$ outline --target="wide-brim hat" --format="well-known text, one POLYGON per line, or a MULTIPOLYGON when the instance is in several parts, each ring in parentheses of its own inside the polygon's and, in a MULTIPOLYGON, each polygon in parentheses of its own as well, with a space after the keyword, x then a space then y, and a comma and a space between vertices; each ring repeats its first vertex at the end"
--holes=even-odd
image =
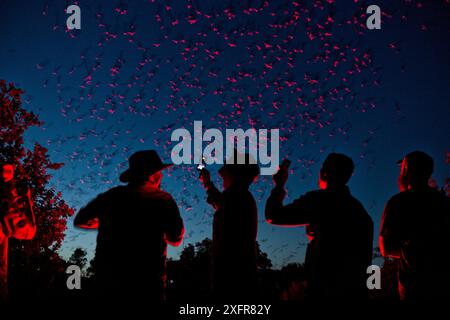
POLYGON ((119 178, 121 182, 129 182, 133 180, 142 178, 143 177, 147 177, 160 171, 173 165, 174 164, 169 164, 163 163, 157 152, 154 150, 146 150, 142 151, 139 151, 131 155, 129 159, 129 168, 121 174, 119 178))

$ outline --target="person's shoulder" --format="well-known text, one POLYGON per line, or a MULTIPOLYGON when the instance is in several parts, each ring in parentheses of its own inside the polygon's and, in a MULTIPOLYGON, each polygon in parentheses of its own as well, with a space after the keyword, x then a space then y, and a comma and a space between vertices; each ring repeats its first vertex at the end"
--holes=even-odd
POLYGON ((357 198, 355 196, 351 195, 350 197, 354 204, 359 207, 359 208, 365 212, 367 212, 367 211, 364 206, 362 202, 357 198))
POLYGON ((447 196, 442 192, 433 188, 429 188, 424 190, 406 190, 398 193, 393 196, 388 200, 387 205, 401 205, 409 202, 415 199, 429 199, 442 200, 446 201, 447 196))
POLYGON ((169 193, 163 190, 158 190, 149 194, 150 197, 152 198, 156 198, 163 201, 168 202, 175 202, 175 201, 172 195, 169 193))
POLYGON ((310 200, 317 199, 321 199, 328 196, 328 194, 327 190, 317 189, 318 190, 313 190, 306 193, 299 198, 308 199, 312 199, 310 200))
POLYGON ((300 195, 295 198, 294 203, 298 203, 296 204, 303 203, 303 204, 307 203, 311 205, 316 204, 320 204, 320 203, 325 201, 328 197, 327 193, 323 190, 317 189, 319 190, 315 190, 309 191, 304 194, 300 195))
POLYGON ((354 208, 356 208, 359 215, 363 220, 369 224, 373 225, 373 220, 372 218, 361 201, 351 194, 350 195, 350 200, 352 203, 354 208))
POLYGON ((237 205, 242 208, 245 208, 249 210, 252 210, 257 207, 256 201, 252 193, 249 189, 243 188, 239 188, 231 187, 224 190, 222 194, 223 196, 222 200, 229 205, 233 206, 237 205))
POLYGON ((387 205, 395 205, 404 203, 405 201, 409 201, 411 198, 412 194, 410 190, 405 190, 407 191, 402 191, 394 195, 388 200, 387 205))
POLYGON ((304 194, 304 196, 312 197, 317 196, 322 196, 327 192, 324 190, 319 189, 315 190, 309 191, 304 194))
POLYGON ((230 198, 231 199, 240 199, 245 201, 246 200, 254 200, 254 199, 253 195, 249 189, 244 188, 232 187, 231 187, 224 190, 223 194, 225 198, 226 199, 230 198))
POLYGON ((128 189, 128 187, 124 185, 119 185, 111 188, 104 192, 103 194, 113 194, 117 193, 124 192, 128 189))
POLYGON ((443 191, 439 190, 435 188, 431 188, 431 186, 428 191, 429 194, 434 197, 438 198, 442 200, 448 201, 450 199, 447 194, 443 191))
POLYGON ((429 201, 431 201, 437 204, 439 205, 437 206, 448 208, 450 205, 450 199, 448 195, 443 191, 437 190, 439 189, 430 188, 429 195, 429 201))
POLYGON ((127 186, 121 185, 110 188, 97 196, 100 197, 114 197, 125 193, 126 191, 127 193, 127 186))

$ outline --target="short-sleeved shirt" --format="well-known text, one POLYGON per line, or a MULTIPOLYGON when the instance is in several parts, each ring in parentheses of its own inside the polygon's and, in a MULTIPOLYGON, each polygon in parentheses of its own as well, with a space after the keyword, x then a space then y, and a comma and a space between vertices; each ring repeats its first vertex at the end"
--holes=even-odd
POLYGON ((448 268, 449 264, 448 253, 450 246, 450 201, 446 195, 432 188, 427 188, 420 190, 410 190, 402 192, 392 197, 385 206, 379 235, 400 249, 399 274, 399 286, 406 298, 416 296, 427 296, 440 295, 442 289, 448 281, 448 268))
POLYGON ((98 218, 98 231, 95 261, 95 273, 98 287, 103 294, 117 294, 119 289, 121 295, 130 295, 137 294, 143 290, 150 296, 159 299, 163 296, 166 274, 166 253, 167 243, 177 243, 182 240, 184 232, 183 222, 176 203, 172 197, 164 191, 153 189, 149 190, 145 185, 139 186, 122 186, 116 187, 100 195, 79 212, 80 220, 87 221, 98 218))
POLYGON ((311 298, 320 297, 364 297, 367 292, 366 282, 367 278, 366 269, 371 263, 373 247, 373 221, 361 203, 351 195, 348 187, 343 186, 340 188, 311 191, 297 199, 293 203, 286 205, 281 204, 287 192, 280 188, 275 188, 266 203, 266 220, 272 224, 288 226, 306 226, 307 235, 310 240, 306 253, 305 262, 307 277, 308 294, 311 298))

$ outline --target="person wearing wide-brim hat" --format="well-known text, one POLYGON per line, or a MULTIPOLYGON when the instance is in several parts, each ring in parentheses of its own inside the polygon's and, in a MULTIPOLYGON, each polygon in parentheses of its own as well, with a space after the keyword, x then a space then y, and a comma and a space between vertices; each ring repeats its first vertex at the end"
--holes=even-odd
POLYGON ((95 279, 97 291, 100 299, 131 302, 135 303, 139 301, 159 302, 164 300, 166 272, 166 253, 167 243, 177 247, 182 241, 184 233, 183 222, 176 203, 171 195, 161 189, 162 171, 172 165, 163 163, 156 151, 152 150, 134 152, 129 159, 129 168, 120 175, 120 181, 128 184, 113 188, 99 195, 92 201, 78 212, 74 222, 75 226, 90 229, 99 229, 95 259, 95 279))
POLYGON ((167 164, 163 163, 156 151, 152 150, 146 151, 139 151, 133 154, 129 159, 129 168, 121 174, 119 178, 121 182, 140 182, 147 179, 148 177, 165 169, 173 165, 174 164, 167 164))

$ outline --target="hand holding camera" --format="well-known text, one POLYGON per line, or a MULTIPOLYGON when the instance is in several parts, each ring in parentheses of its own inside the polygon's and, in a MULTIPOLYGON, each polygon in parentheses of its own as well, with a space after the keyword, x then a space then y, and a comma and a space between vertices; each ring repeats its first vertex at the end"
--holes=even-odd
POLYGON ((284 159, 280 166, 280 167, 277 173, 273 176, 273 180, 276 186, 282 188, 284 188, 288 178, 288 170, 291 163, 291 161, 287 159, 284 159))

